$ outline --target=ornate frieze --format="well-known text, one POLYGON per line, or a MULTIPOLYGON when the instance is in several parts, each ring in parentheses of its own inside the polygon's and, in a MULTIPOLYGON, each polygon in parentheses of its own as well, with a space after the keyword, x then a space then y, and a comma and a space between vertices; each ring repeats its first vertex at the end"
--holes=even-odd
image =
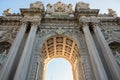
POLYGON ((90 9, 89 4, 89 3, 82 2, 78 2, 77 4, 76 2, 76 10, 79 11, 81 9, 90 9))
POLYGON ((70 17, 74 17, 73 13, 72 4, 68 4, 68 5, 63 3, 59 1, 60 2, 56 2, 58 3, 52 5, 50 4, 47 5, 46 13, 46 17, 51 17, 49 16, 53 17, 57 16, 60 17, 58 16, 62 17, 66 17, 66 16, 70 17))
POLYGON ((115 11, 112 9, 108 9, 108 13, 106 14, 107 13, 101 14, 97 15, 100 17, 117 17, 116 11, 115 11))
POLYGON ((44 6, 42 2, 38 1, 34 2, 36 3, 31 3, 30 6, 30 8, 33 8, 44 9, 44 6))
POLYGON ((0 36, 0 42, 5 41, 7 41, 11 43, 13 42, 20 27, 21 26, 7 26, 3 25, 5 26, 1 25, 0 28, 1 35, 0 36))
MULTIPOLYGON (((38 29, 36 33, 34 48, 32 51, 33 51, 31 60, 30 69, 31 70, 28 75, 30 75, 27 77, 31 77, 28 79, 31 80, 35 79, 35 77, 38 65, 40 67, 37 63, 40 62, 42 66, 43 67, 44 67, 43 64, 44 60, 49 57, 52 58, 56 56, 60 56, 68 58, 71 62, 76 64, 78 59, 81 60, 80 64, 82 64, 84 69, 86 72, 84 73, 86 77, 86 79, 93 80, 92 70, 90 65, 91 63, 89 59, 88 51, 87 50, 87 46, 85 41, 84 34, 81 29, 83 24, 84 25, 89 24, 88 26, 90 26, 90 23, 94 24, 100 27, 104 35, 106 40, 110 40, 114 39, 116 40, 120 40, 120 20, 118 16, 116 19, 116 12, 111 9, 109 9, 107 14, 103 15, 97 13, 99 13, 99 9, 90 9, 89 5, 88 3, 80 2, 77 3, 74 11, 72 6, 71 4, 67 4, 60 2, 60 1, 54 4, 48 4, 46 8, 46 12, 44 9, 44 6, 42 2, 37 1, 37 2, 30 4, 30 8, 24 8, 20 9, 21 13, 19 14, 12 14, 10 10, 11 9, 7 9, 0 18, 0 42, 4 41, 11 40, 10 42, 12 43, 18 31, 23 23, 31 23, 30 27, 35 25, 38 29), (43 40, 49 36, 54 36, 52 35, 57 35, 46 40, 44 44, 42 41, 43 40), (75 38, 76 42, 70 38, 62 36, 64 35, 69 36, 75 38), (41 60, 37 61, 37 60, 39 56, 41 60), (84 61, 82 63, 82 60, 86 60, 84 61), (42 50, 42 53, 39 52, 42 50), (43 45, 40 44, 43 43, 43 45), (42 48, 42 49, 39 48, 43 47, 42 48), (83 59, 80 58, 83 57, 83 59), (84 57, 86 56, 87 58, 84 57), (44 58, 43 56, 44 54, 44 58), (91 76, 92 74, 92 78, 91 76), (88 77, 89 75, 89 79, 88 77)), ((2 49, 0 49, 1 52, 2 49)), ((81 68, 80 71, 82 68, 81 66, 81 68)))
POLYGON ((80 35, 76 33, 79 32, 80 32, 80 28, 64 28, 60 27, 58 28, 40 28, 39 32, 39 36, 43 36, 49 34, 51 32, 53 32, 57 34, 63 34, 67 32, 74 33, 72 34, 80 35))
POLYGON ((8 25, 9 26, 20 26, 22 22, 22 17, 20 16, 15 16, 9 15, 11 16, 5 16, 0 18, 0 25, 4 26, 8 25))
POLYGON ((68 4, 68 5, 63 3, 59 1, 60 2, 56 2, 58 3, 52 5, 50 4, 47 5, 46 13, 73 13, 72 4, 68 4))
POLYGON ((6 10, 4 10, 3 15, 5 16, 11 14, 11 12, 12 12, 10 8, 6 10))
POLYGON ((103 22, 99 23, 99 25, 101 29, 101 31, 102 31, 105 38, 108 42, 112 40, 119 40, 120 38, 119 34, 120 36, 120 29, 119 25, 115 22, 111 22, 113 21, 109 22, 103 22))
POLYGON ((79 22, 92 22, 97 23, 101 21, 96 17, 94 16, 88 17, 82 16, 79 18, 79 22))

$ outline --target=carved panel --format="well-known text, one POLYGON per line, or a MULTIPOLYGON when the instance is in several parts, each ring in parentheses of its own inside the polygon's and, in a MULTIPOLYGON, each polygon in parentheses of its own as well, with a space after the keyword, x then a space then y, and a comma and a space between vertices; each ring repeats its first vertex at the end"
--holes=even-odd
POLYGON ((89 7, 89 3, 79 2, 76 4, 76 9, 77 11, 81 9, 91 9, 89 7))
POLYGON ((44 6, 42 2, 38 1, 34 2, 36 3, 31 3, 30 6, 30 8, 33 8, 44 9, 44 6))
POLYGON ((20 27, 18 26, 2 26, 0 29, 1 34, 0 38, 0 42, 3 41, 9 41, 11 44, 15 38, 18 31, 20 27))
POLYGON ((46 13, 60 13, 58 12, 63 13, 73 13, 72 6, 73 5, 69 4, 68 5, 63 3, 59 1, 60 2, 56 2, 58 3, 52 5, 50 4, 47 5, 46 13))
POLYGON ((120 67, 120 43, 114 42, 113 42, 109 44, 111 50, 114 56, 116 61, 119 65, 120 67))

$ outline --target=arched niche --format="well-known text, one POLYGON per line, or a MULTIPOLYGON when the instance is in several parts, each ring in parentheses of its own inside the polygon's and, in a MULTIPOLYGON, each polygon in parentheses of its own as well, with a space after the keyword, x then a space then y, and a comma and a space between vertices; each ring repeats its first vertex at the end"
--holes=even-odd
POLYGON ((7 55, 11 46, 12 45, 8 42, 4 41, 5 42, 0 42, 0 54, 4 54, 3 53, 7 55))
POLYGON ((5 61, 7 57, 7 55, 11 46, 12 45, 8 42, 4 41, 5 42, 0 42, 0 67, 1 69, 2 65, 5 61))
POLYGON ((112 52, 115 58, 115 59, 120 66, 120 43, 118 42, 114 42, 116 41, 112 42, 109 44, 109 45, 112 52))

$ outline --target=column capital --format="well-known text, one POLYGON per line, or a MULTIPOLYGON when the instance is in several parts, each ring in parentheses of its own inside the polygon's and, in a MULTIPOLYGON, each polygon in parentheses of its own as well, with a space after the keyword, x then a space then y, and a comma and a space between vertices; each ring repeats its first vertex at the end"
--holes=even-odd
POLYGON ((28 22, 23 21, 22 24, 23 25, 25 25, 26 27, 27 23, 28 22))
POLYGON ((81 25, 82 27, 89 26, 89 23, 87 22, 81 22, 81 25))
POLYGON ((38 27, 40 24, 40 22, 33 21, 32 23, 31 21, 31 26, 32 24, 31 28, 32 26, 38 27))
POLYGON ((100 23, 98 22, 91 22, 90 25, 91 28, 93 29, 98 27, 100 23))

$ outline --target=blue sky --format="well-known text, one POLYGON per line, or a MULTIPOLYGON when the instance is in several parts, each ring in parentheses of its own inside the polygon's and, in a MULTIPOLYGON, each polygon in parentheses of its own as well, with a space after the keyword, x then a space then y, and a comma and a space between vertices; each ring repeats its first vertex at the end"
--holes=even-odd
MULTIPOLYGON (((110 8, 111 8, 116 11, 117 11, 118 16, 120 16, 120 0, 40 0, 40 1, 44 3, 44 7, 45 6, 49 3, 53 4, 59 1, 61 1, 67 4, 71 3, 71 5, 72 3, 74 7, 76 3, 77 2, 81 1, 82 2, 86 2, 90 4, 90 8, 93 9, 100 9, 100 13, 107 13, 107 9, 110 8)), ((47 76, 47 80, 73 80, 72 77, 71 66, 69 62, 64 59, 54 59, 48 66, 47 76)), ((0 16, 2 15, 3 11, 7 9, 7 8, 11 8, 13 13, 19 13, 19 8, 29 8, 29 4, 34 2, 37 1, 39 0, 36 0, 0 0, 0 16)))
MULTIPOLYGON (((39 0, 45 4, 44 6, 45 6, 49 3, 53 3, 51 4, 58 2, 56 1, 61 1, 68 4, 68 3, 72 3, 75 7, 76 2, 80 2, 79 1, 90 3, 90 8, 100 9, 100 13, 107 13, 107 9, 110 8, 115 9, 113 10, 117 11, 117 13, 120 17, 120 10, 119 6, 120 4, 120 0, 39 0)), ((28 8, 30 3, 32 3, 36 1, 39 1, 37 0, 0 0, 0 15, 2 15, 3 11, 4 10, 8 8, 11 8, 13 13, 18 13, 19 12, 19 8, 28 8)))
POLYGON ((47 73, 47 77, 46 80, 73 80, 73 76, 72 73, 73 75, 72 70, 72 66, 71 65, 66 59, 62 58, 55 58, 53 59, 52 59, 48 65, 47 73))

